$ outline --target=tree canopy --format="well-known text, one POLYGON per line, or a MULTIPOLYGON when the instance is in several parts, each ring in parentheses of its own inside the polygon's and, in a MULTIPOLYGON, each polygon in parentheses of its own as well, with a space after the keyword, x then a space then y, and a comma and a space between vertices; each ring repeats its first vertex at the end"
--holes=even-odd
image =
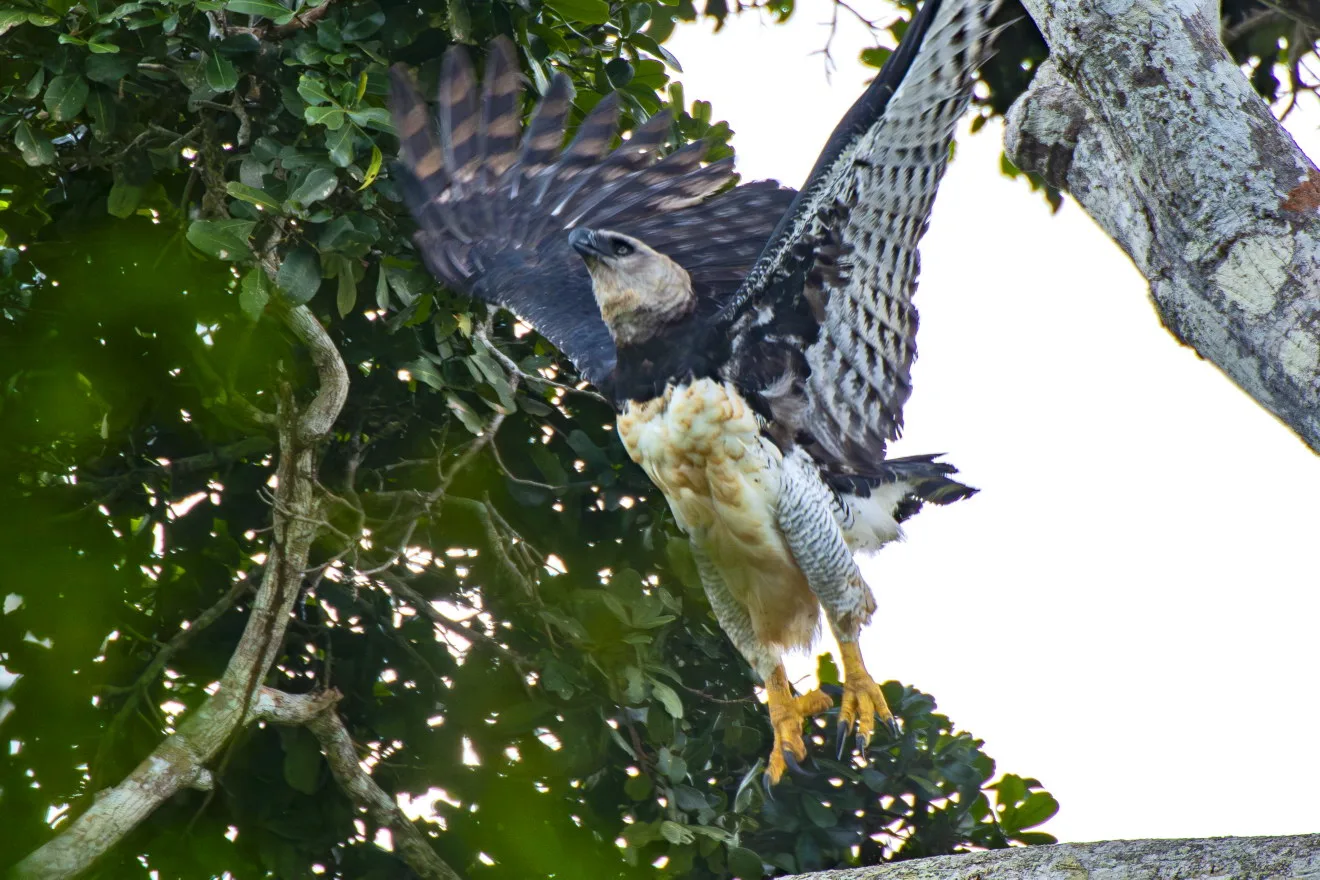
MULTIPOLYGON (((613 439, 613 413, 535 333, 435 285, 415 254, 388 168, 395 146, 384 102, 388 64, 405 61, 432 87, 445 46, 512 35, 535 93, 560 69, 575 79, 577 119, 612 89, 622 94, 625 129, 671 103, 675 143, 709 137, 713 155, 727 153, 728 128, 670 79, 679 66, 662 45, 678 20, 732 13, 730 5, 572 0, 281 3, 277 0, 0 1, 0 479, 0 548, 5 573, 0 631, 0 728, 9 747, 0 768, 0 854, 16 860, 64 831, 211 700, 268 581, 288 575, 300 585, 266 685, 295 694, 337 690, 336 712, 383 790, 412 797, 434 851, 464 877, 742 877, 1053 840, 1036 828, 1058 807, 1035 779, 999 776, 979 741, 938 713, 932 697, 895 682, 884 686, 905 733, 873 742, 866 764, 833 761, 824 725, 814 735, 817 776, 785 782, 768 801, 758 785, 770 733, 747 670, 714 622, 668 509, 613 439), (289 316, 316 315, 351 377, 332 435, 307 455, 315 470, 292 468, 289 415, 314 401, 323 364, 289 316), (305 571, 271 574, 289 526, 303 519, 312 537, 305 571), (286 490, 296 483, 314 500, 295 508, 286 490)), ((309 727, 261 723, 236 728, 209 767, 214 780, 178 791, 115 845, 93 870, 100 877, 401 877, 391 840, 338 783, 309 727)), ((1261 92, 1281 96, 1278 70, 1310 23, 1273 4, 1238 3, 1235 48, 1261 92)), ((981 114, 1001 113, 1025 85, 1045 48, 1016 6, 1000 52, 986 69, 981 114)), ((939 629, 937 615, 909 623, 939 629)))

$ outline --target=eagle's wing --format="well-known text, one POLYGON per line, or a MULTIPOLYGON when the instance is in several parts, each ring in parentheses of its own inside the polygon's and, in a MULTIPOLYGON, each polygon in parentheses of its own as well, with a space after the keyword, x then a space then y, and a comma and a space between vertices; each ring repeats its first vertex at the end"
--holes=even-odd
POLYGON ((808 446, 813 455, 836 472, 873 473, 883 458, 886 442, 899 436, 903 407, 909 394, 917 316, 912 302, 918 271, 917 250, 948 155, 955 125, 969 102, 972 70, 980 58, 995 0, 926 0, 883 70, 835 129, 807 182, 723 316, 731 322, 731 357, 724 374, 747 392, 761 395, 776 430, 808 446))
POLYGON ((435 120, 407 73, 399 66, 392 67, 392 110, 400 141, 400 189, 419 227, 414 239, 429 269, 442 283, 513 311, 567 355, 592 384, 607 384, 615 362, 615 347, 598 310, 584 264, 567 243, 567 231, 579 225, 609 228, 635 235, 686 267, 698 289, 727 299, 735 290, 795 194, 772 183, 741 186, 706 201, 733 180, 732 160, 701 164, 707 146, 697 142, 660 158, 671 128, 668 113, 656 114, 611 152, 616 135, 617 97, 608 95, 582 122, 572 143, 563 147, 573 90, 566 75, 555 76, 521 139, 522 83, 512 42, 501 38, 490 43, 484 87, 479 94, 473 66, 462 47, 451 48, 444 57, 435 120))

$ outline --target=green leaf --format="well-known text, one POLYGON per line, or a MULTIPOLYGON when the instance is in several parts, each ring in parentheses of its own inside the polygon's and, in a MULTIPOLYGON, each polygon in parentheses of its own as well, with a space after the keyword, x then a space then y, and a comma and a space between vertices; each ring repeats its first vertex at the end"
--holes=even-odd
POLYGON ((679 823, 670 820, 666 820, 661 824, 660 831, 661 835, 664 839, 673 844, 683 844, 690 843, 694 840, 694 836, 687 827, 679 823))
POLYGON ((113 96, 105 89, 97 88, 91 90, 86 103, 86 108, 93 121, 93 130, 96 138, 103 141, 111 139, 115 128, 117 119, 116 102, 113 96))
MULTIPOLYGON (((332 128, 326 137, 326 143, 330 160, 338 167, 346 167, 351 164, 354 158, 353 139, 356 127, 351 125, 340 125, 337 131, 332 128)), ((310 111, 320 108, 309 108, 310 111)))
POLYGON ((334 100, 328 91, 324 83, 319 80, 305 74, 300 77, 297 89, 298 93, 307 104, 317 105, 334 103, 334 100))
POLYGON ((370 164, 364 175, 363 182, 358 188, 359 192, 369 187, 378 177, 383 161, 383 154, 379 147, 373 144, 372 148, 370 164))
POLYGON ((758 880, 764 876, 764 870, 761 858, 752 850, 738 846, 733 846, 728 849, 727 860, 728 868, 733 875, 740 880, 758 880))
POLYGON ((122 219, 132 216, 140 202, 144 187, 126 184, 118 178, 112 186, 107 199, 107 212, 122 219))
POLYGON ((25 86, 17 92, 18 96, 24 99, 29 100, 36 98, 45 82, 45 68, 39 68, 36 72, 29 80, 25 86))
POLYGON ((343 127, 346 117, 345 111, 335 106, 308 106, 304 111, 304 118, 307 123, 313 125, 323 125, 332 131, 338 130, 343 127))
POLYGON ((254 322, 259 321, 270 298, 270 294, 265 273, 260 267, 253 267, 244 277, 240 286, 239 304, 244 315, 254 322))
POLYGON ((74 118, 84 107, 90 88, 86 79, 76 74, 65 74, 52 79, 46 89, 44 105, 54 121, 68 121, 74 118))
POLYGON ((236 181, 229 181, 226 185, 226 190, 231 196, 254 205, 270 210, 279 211, 281 206, 277 200, 262 190, 236 181))
POLYGON ((842 681, 838 668, 831 653, 827 652, 817 656, 817 679, 820 684, 829 684, 840 685, 842 681))
POLYGON ((809 820, 816 826, 820 828, 830 828, 838 825, 838 817, 831 808, 827 807, 812 795, 807 793, 802 800, 803 808, 809 820))
POLYGON ((248 240, 255 225, 255 221, 232 219, 222 220, 196 220, 191 223, 186 234, 187 240, 202 252, 221 260, 232 260, 245 259, 251 255, 251 249, 248 240))
POLYGON ((624 784, 624 790, 626 795, 634 801, 642 801, 649 797, 654 787, 651 778, 644 774, 639 774, 638 776, 632 777, 624 784))
POLYGON ((652 680, 652 692, 654 697, 659 700, 669 714, 675 718, 681 718, 683 714, 683 706, 680 698, 673 688, 666 684, 657 680, 652 680))
POLYGON ((294 16, 294 11, 273 0, 230 0, 224 5, 228 11, 243 14, 268 17, 278 25, 287 24, 294 16))
POLYGON ((368 107, 348 111, 348 116, 354 122, 364 128, 373 129, 390 134, 395 133, 391 116, 388 110, 383 107, 368 107))
POLYGON ((1011 818, 1011 830, 1016 831, 1026 829, 1043 823, 1058 813, 1059 805, 1056 799, 1047 792, 1032 792, 1019 807, 1007 809, 1003 824, 1008 825, 1011 818))
POLYGON ((287 255, 278 270, 276 281, 277 285, 286 298, 294 304, 304 304, 310 301, 318 291, 322 276, 319 258, 314 250, 303 245, 287 255))
POLYGON ((34 167, 53 163, 55 159, 55 150, 49 138, 35 133, 30 125, 24 121, 15 126, 14 141, 26 164, 34 167))
POLYGON ((335 258, 338 262, 338 286, 336 302, 338 312, 341 317, 347 316, 354 308, 357 296, 357 286, 354 274, 354 263, 345 256, 339 256, 335 258))
MULTIPOLYGON (((479 435, 485 430, 486 424, 474 410, 454 394, 446 393, 446 403, 449 409, 472 434, 479 435)), ((565 628, 571 623, 576 638, 585 638, 585 632, 576 622, 561 616, 556 616, 550 621, 565 628)), ((548 616, 550 612, 542 612, 548 616)))
POLYGON ((226 58, 218 52, 213 52, 208 55, 204 65, 204 75, 207 85, 216 92, 226 92, 235 88, 238 81, 238 74, 233 64, 226 58))
POLYGON ((609 20, 609 4, 604 0, 546 0, 546 5, 562 16, 565 20, 587 24, 606 24, 609 20))
POLYGON ((341 36, 344 41, 358 41, 366 39, 379 31, 386 21, 386 16, 376 3, 368 3, 352 7, 344 23, 341 36))
POLYGON ((338 184, 338 179, 334 171, 326 168, 313 168, 289 197, 289 201, 303 207, 308 206, 329 197, 334 191, 338 184))
POLYGON ((26 22, 28 18, 28 14, 25 10, 17 9, 0 9, 0 37, 11 29, 26 22))

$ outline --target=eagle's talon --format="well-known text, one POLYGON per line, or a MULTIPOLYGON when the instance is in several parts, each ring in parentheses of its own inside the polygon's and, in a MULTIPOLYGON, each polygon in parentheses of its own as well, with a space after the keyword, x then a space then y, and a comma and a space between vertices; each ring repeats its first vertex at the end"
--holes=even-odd
POLYGON ((892 739, 897 740, 902 738, 903 734, 903 730, 898 716, 891 715, 885 724, 888 730, 892 739))
POLYGON ((817 775, 812 771, 804 768, 790 748, 786 747, 782 751, 782 755, 788 771, 799 778, 808 779, 817 775))
POLYGON ((815 774, 803 768, 802 764, 808 753, 802 733, 803 723, 807 718, 833 706, 833 700, 819 689, 801 696, 794 697, 782 665, 766 681, 766 693, 774 740, 764 779, 768 785, 777 785, 787 771, 797 776, 807 778, 815 774))
POLYGON ((850 726, 849 722, 844 720, 840 720, 837 725, 836 730, 837 752, 836 759, 842 761, 846 753, 850 753, 847 747, 847 738, 850 726))
POLYGON ((859 648, 854 641, 840 645, 845 673, 844 691, 839 714, 839 731, 844 733, 855 728, 855 748, 865 756, 878 716, 883 724, 891 731, 895 730, 897 722, 888 707, 881 689, 867 671, 862 661, 859 648))
POLYGON ((773 787, 774 783, 771 779, 771 774, 768 766, 762 776, 762 787, 767 801, 772 802, 775 800, 773 793, 773 787))

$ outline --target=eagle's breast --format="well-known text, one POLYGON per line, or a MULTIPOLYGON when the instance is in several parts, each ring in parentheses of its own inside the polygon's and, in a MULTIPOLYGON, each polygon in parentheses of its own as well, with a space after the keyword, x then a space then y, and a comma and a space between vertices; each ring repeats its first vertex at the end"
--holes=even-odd
POLYGON ((814 602, 776 523, 782 475, 782 453, 764 433, 757 415, 731 384, 705 378, 667 388, 663 395, 648 401, 627 403, 616 424, 626 450, 665 495, 679 525, 712 560, 734 596, 750 608, 759 636, 786 646, 803 642, 814 628, 814 602), (808 611, 809 623, 796 623, 808 611))

